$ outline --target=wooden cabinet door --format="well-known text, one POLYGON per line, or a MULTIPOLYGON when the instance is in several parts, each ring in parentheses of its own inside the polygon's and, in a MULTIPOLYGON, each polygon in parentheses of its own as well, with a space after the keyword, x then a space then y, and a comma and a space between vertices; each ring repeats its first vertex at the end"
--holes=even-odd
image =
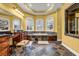
POLYGON ((0 56, 8 56, 9 54, 9 37, 0 37, 0 56))
POLYGON ((0 52, 0 56, 8 56, 8 48, 6 48, 1 51, 0 52))
POLYGON ((57 41, 57 36, 48 36, 48 40, 49 42, 53 41, 57 41))

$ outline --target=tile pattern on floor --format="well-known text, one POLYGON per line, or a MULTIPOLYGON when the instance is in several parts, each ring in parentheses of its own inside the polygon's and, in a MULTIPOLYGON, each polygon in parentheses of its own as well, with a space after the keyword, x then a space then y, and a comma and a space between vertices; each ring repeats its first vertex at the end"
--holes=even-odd
POLYGON ((39 44, 33 43, 32 46, 28 46, 24 48, 23 47, 19 47, 15 48, 14 52, 13 52, 12 56, 76 56, 64 47, 62 46, 60 42, 56 41, 54 42, 49 43, 51 44, 39 44))

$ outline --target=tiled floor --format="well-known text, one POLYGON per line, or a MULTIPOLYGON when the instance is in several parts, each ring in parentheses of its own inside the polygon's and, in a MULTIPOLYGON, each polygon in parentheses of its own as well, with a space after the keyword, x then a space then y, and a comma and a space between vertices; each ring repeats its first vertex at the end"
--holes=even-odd
POLYGON ((60 42, 56 41, 54 42, 49 43, 51 44, 39 44, 33 43, 31 47, 27 46, 26 48, 21 47, 17 47, 13 53, 12 56, 76 56, 64 47, 62 46, 60 42))

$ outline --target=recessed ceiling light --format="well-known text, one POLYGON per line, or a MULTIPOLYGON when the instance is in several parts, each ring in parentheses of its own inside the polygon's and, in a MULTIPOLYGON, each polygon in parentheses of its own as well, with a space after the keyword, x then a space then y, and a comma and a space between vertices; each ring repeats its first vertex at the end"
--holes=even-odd
POLYGON ((49 8, 50 4, 50 3, 48 3, 47 5, 49 8))
POLYGON ((29 6, 32 7, 32 4, 30 2, 29 6))
POLYGON ((55 5, 56 4, 51 4, 51 6, 47 11, 47 12, 53 9, 55 5))

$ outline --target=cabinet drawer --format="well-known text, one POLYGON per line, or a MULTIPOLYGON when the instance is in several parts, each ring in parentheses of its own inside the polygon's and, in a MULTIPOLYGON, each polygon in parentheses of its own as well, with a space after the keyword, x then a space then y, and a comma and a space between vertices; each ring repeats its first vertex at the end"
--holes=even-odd
POLYGON ((8 48, 3 49, 5 50, 0 51, 0 56, 7 56, 9 52, 8 49, 8 48))
POLYGON ((7 37, 0 37, 0 42, 8 41, 10 39, 7 37))
POLYGON ((4 43, 0 43, 0 51, 4 49, 9 46, 9 43, 7 42, 2 42, 4 43))

